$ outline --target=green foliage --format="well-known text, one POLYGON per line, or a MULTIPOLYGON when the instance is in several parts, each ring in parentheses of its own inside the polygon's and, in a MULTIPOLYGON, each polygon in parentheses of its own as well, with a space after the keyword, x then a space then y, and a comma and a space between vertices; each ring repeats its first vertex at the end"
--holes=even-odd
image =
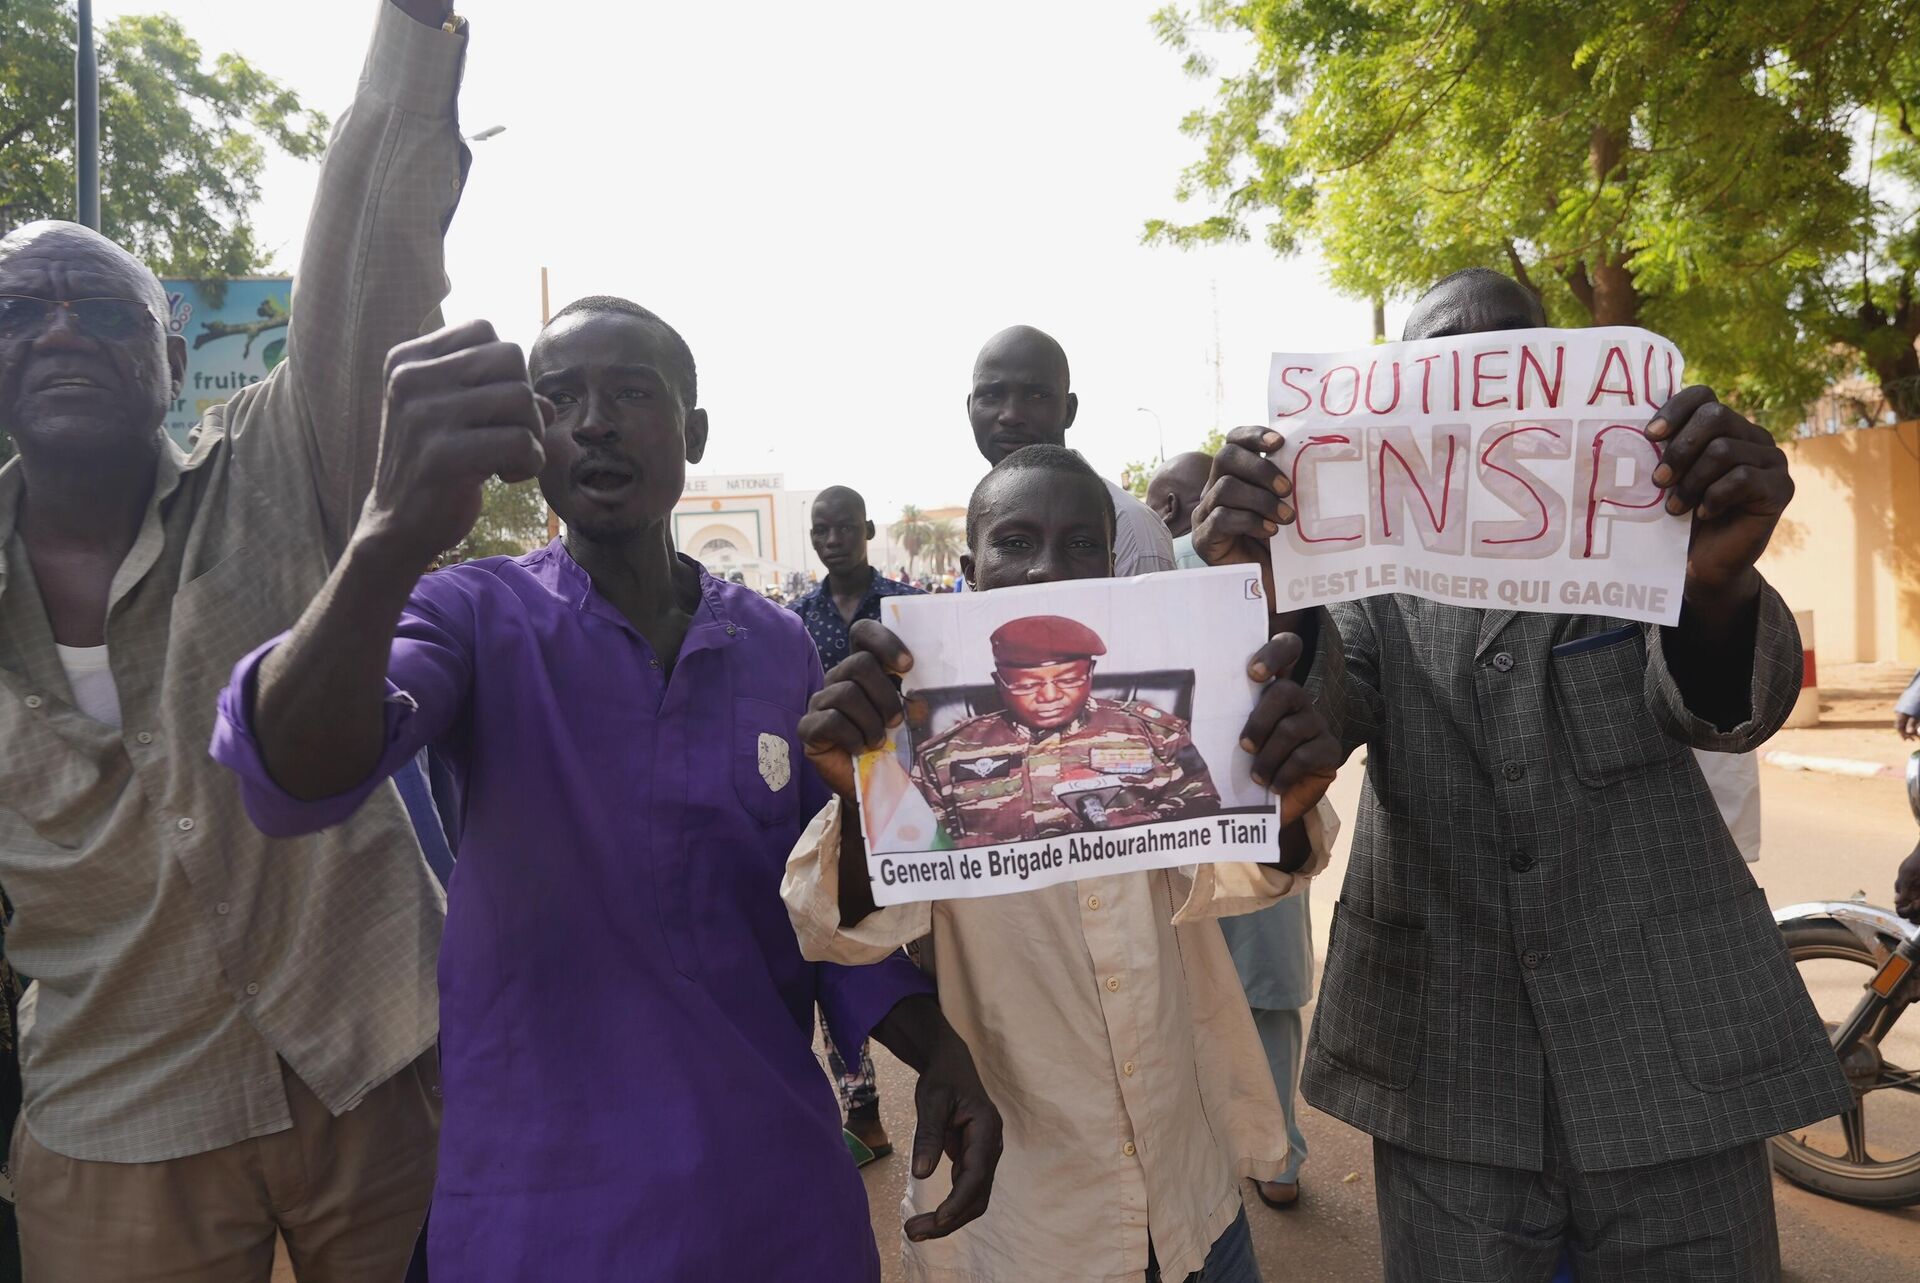
POLYGON ((547 508, 537 480, 508 485, 495 476, 485 482, 481 515, 465 540, 439 559, 439 564, 448 565, 495 556, 519 556, 545 543, 547 538, 547 508))
POLYGON ((1553 324, 1641 324, 1674 338, 1696 376, 1753 410, 1803 406, 1845 362, 1830 317, 1833 269, 1879 236, 1862 182, 1847 171, 1875 107, 1888 114, 1882 138, 1920 112, 1913 45, 1920 40, 1920 10, 1908 0, 1750 0, 1738 5, 1647 0, 1515 0, 1497 5, 1442 0, 1198 0, 1196 9, 1165 8, 1154 19, 1161 40, 1185 55, 1189 73, 1215 81, 1215 100, 1182 124, 1202 149, 1176 189, 1180 201, 1202 197, 1214 208, 1194 222, 1149 221, 1148 240, 1182 246, 1261 234, 1278 253, 1318 244, 1337 289, 1355 296, 1411 297, 1456 268, 1482 264, 1511 272, 1541 296, 1553 324), (1244 69, 1222 73, 1200 45, 1228 32, 1252 56, 1244 69))
MULTIPOLYGON (((234 53, 219 54, 208 67, 200 47, 172 16, 126 16, 98 30, 102 231, 165 276, 207 279, 258 273, 270 265, 249 219, 269 145, 301 158, 317 157, 326 145, 327 119, 304 107, 296 95, 234 53)), ((0 0, 0 234, 32 219, 74 217, 74 10, 69 0, 0 0)))
POLYGON ((917 556, 929 549, 937 523, 931 520, 915 505, 903 505, 900 519, 890 525, 889 530, 908 557, 908 569, 911 574, 917 556))
POLYGON ((944 573, 957 569, 959 556, 966 551, 963 528, 950 518, 930 523, 923 551, 936 571, 944 573))

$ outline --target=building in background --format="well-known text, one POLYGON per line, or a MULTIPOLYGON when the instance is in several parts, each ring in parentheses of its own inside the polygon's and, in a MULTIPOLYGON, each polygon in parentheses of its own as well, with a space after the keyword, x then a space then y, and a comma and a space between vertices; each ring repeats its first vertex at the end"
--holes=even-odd
POLYGON ((737 571, 747 586, 759 589, 785 586, 792 574, 820 576, 824 570, 812 553, 810 541, 811 507, 817 491, 787 490, 782 473, 688 476, 681 498, 671 517, 674 547, 701 562, 714 575, 728 579, 737 571))
POLYGON ((1920 421, 1834 430, 1827 420, 1815 418, 1804 436, 1782 442, 1797 491, 1758 567, 1794 610, 1813 612, 1815 636, 1802 641, 1816 646, 1822 663, 1896 662, 1920 666, 1920 421))

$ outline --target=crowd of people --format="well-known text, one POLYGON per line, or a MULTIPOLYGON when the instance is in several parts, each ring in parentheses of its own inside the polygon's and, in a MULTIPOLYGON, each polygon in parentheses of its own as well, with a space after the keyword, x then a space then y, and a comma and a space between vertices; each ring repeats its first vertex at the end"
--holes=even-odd
MULTIPOLYGON (((159 428, 186 361, 153 273, 117 245, 74 224, 34 223, 0 240, 0 409, 20 454, 0 475, 0 881, 9 901, 5 956, 35 986, 9 1167, 30 1283, 266 1281, 279 1238, 302 1280, 879 1279, 859 1158, 885 1154, 870 1043, 884 1045, 918 1076, 902 1229, 907 1276, 932 1283, 1257 1281, 1243 1185, 1274 1209, 1299 1198, 1298 1095, 1371 1136, 1386 1275, 1395 1283, 1542 1279, 1766 1281, 1780 1276, 1764 1139, 1842 1111, 1852 1095, 1690 749, 1746 752, 1780 726, 1797 692, 1802 652, 1789 612, 1754 567, 1793 491, 1781 450, 1704 387, 1680 391, 1650 423, 1669 509, 1693 518, 1684 607, 1677 625, 1449 607, 1398 595, 1273 616, 1246 673, 1261 689, 1238 740, 1283 820, 1270 861, 1112 875, 985 899, 875 905, 853 802, 853 758, 904 716, 897 680, 914 658, 879 620, 886 597, 950 586, 889 577, 868 560, 875 528, 857 492, 822 491, 810 534, 827 576, 783 606, 676 551, 667 519, 710 440, 693 349, 662 316, 605 294, 562 307, 524 354, 481 321, 443 326, 444 238, 467 168, 455 108, 468 28, 442 0, 385 0, 356 97, 335 128, 303 249, 285 362, 206 417, 183 452, 159 428), (422 572, 472 527, 487 477, 537 478, 567 533, 529 554, 422 572), (1361 748, 1366 780, 1310 1037, 1300 1016, 1314 981, 1305 891, 1341 824, 1323 794, 1361 748)), ((1275 431, 1241 427, 1218 453, 1172 459, 1141 502, 1065 447, 1079 407, 1065 350, 1040 329, 1008 327, 976 354, 966 408, 985 474, 970 496, 959 580, 970 591, 1268 560, 1269 537, 1296 514, 1275 431)), ((1408 339, 1541 326, 1539 300, 1509 277, 1477 268, 1441 280, 1412 311, 1408 339)), ((1008 663, 1071 661, 1087 643, 1028 636, 1008 663)))

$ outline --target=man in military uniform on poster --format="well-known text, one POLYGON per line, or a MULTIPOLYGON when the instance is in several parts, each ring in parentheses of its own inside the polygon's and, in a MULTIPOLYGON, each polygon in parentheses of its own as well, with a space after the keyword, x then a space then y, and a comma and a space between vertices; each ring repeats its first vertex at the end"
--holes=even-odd
POLYGON ((1103 641, 1090 627, 1062 616, 1030 616, 1004 623, 990 638, 1002 710, 975 716, 933 738, 918 752, 913 777, 956 844, 1023 841, 1074 832, 1207 815, 1219 809, 1220 797, 1183 721, 1144 702, 1095 699, 1092 694, 1095 660, 1107 652, 1103 641))

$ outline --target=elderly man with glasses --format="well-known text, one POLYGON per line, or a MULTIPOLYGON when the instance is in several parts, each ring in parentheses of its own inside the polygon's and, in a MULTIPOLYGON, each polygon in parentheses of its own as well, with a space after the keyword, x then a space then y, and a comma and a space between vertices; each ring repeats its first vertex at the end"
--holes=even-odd
POLYGON ((248 825, 232 783, 208 756, 218 694, 237 658, 296 620, 345 544, 373 475, 387 350, 433 325, 447 285, 441 245, 468 163, 454 111, 467 36, 443 0, 386 0, 356 94, 329 147, 302 254, 284 364, 207 415, 186 454, 160 428, 185 376, 186 345, 166 330, 167 298, 152 271, 103 236, 70 223, 31 223, 0 239, 0 416, 19 453, 0 475, 0 878, 15 911, 5 941, 11 960, 38 983, 35 1021, 23 1040, 24 1108, 11 1148, 25 1275, 42 1283, 167 1280, 267 1283, 281 1236, 302 1279, 392 1280, 404 1271, 433 1186, 439 1112, 435 967, 445 903, 391 784, 341 827, 298 841, 269 841, 248 825))

